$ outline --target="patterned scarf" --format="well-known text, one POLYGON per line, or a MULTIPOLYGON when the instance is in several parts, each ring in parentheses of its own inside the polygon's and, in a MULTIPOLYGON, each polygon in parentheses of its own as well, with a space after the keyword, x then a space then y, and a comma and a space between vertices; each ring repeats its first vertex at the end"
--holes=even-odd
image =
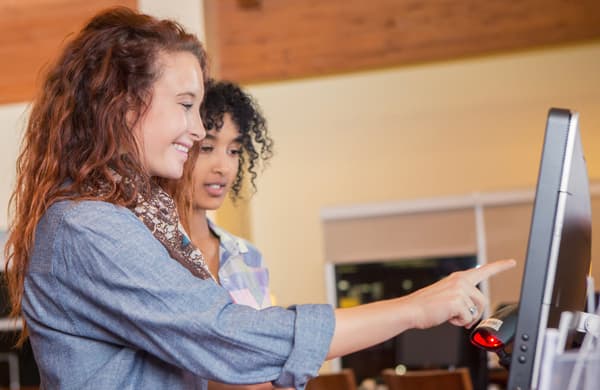
MULTIPOLYGON (((195 276, 201 279, 215 279, 210 272, 202 254, 193 244, 179 222, 179 218, 173 198, 158 184, 152 182, 150 199, 144 198, 142 194, 138 192, 137 203, 129 208, 148 228, 156 239, 166 248, 170 256, 184 266, 195 276)), ((106 182, 96 191, 99 195, 108 190, 109 186, 106 182)), ((123 180, 121 175, 112 170, 113 175, 117 182, 123 180)), ((125 178, 124 183, 129 184, 132 180, 125 178)))
POLYGON ((180 223, 175 203, 171 196, 158 185, 153 183, 151 190, 151 199, 146 199, 138 192, 138 203, 130 208, 133 213, 147 226, 157 240, 160 241, 167 250, 171 257, 187 268, 193 275, 201 279, 208 279, 213 277, 206 264, 203 256, 199 249, 196 248, 188 237, 180 223))

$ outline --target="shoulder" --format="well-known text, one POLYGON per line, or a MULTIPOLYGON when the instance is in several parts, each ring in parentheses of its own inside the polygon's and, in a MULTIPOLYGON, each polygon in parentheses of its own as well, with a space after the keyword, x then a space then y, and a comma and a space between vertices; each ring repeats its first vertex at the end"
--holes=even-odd
POLYGON ((124 207, 101 201, 62 201, 54 204, 49 208, 40 224, 52 226, 55 231, 67 230, 72 234, 95 235, 122 237, 128 237, 138 231, 140 231, 143 224, 131 211, 124 207))
POLYGON ((35 268, 45 269, 52 268, 54 274, 67 278, 75 272, 86 275, 92 275, 96 278, 115 279, 115 269, 120 269, 123 278, 132 276, 136 280, 150 272, 154 272, 159 263, 161 267, 180 267, 179 263, 172 261, 165 247, 155 238, 150 230, 127 208, 105 202, 95 201, 67 201, 55 204, 48 211, 38 227, 40 234, 36 236, 36 254, 34 262, 38 264, 35 268))
POLYGON ((133 253, 141 248, 157 248, 152 235, 130 210, 110 203, 98 201, 82 201, 64 200, 51 205, 37 224, 33 251, 30 260, 30 271, 47 272, 52 269, 56 271, 66 267, 73 271, 73 265, 83 266, 98 261, 102 262, 107 258, 116 258, 115 253, 133 253), (86 259, 85 263, 80 259, 86 259))
POLYGON ((128 209, 108 202, 87 200, 83 201, 71 200, 66 200, 57 202, 51 205, 46 212, 43 218, 44 222, 53 222, 84 223, 93 222, 99 220, 104 220, 129 218, 134 215, 128 209))
POLYGON ((129 210, 124 207, 110 203, 101 201, 89 201, 73 201, 59 202, 52 206, 49 211, 64 216, 64 220, 71 224, 84 223, 88 224, 90 223, 114 221, 124 222, 128 220, 137 220, 134 214, 129 210))
POLYGON ((138 244, 152 240, 152 235, 142 222, 127 208, 101 201, 62 201, 54 204, 50 207, 38 225, 38 229, 42 239, 47 238, 51 241, 64 243, 73 242, 80 248, 88 243, 95 246, 102 245, 107 251, 111 247, 117 247, 129 242, 138 244))

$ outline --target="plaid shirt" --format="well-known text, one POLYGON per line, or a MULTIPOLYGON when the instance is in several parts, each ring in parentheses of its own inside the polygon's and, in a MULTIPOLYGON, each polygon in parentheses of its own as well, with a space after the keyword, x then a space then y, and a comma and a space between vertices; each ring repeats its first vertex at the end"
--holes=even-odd
POLYGON ((261 253, 252 245, 246 241, 216 226, 212 221, 208 220, 209 226, 213 233, 219 237, 220 243, 220 251, 219 279, 221 284, 230 294, 234 302, 252 307, 256 309, 262 309, 272 305, 269 287, 269 275, 268 270, 265 266, 261 253))

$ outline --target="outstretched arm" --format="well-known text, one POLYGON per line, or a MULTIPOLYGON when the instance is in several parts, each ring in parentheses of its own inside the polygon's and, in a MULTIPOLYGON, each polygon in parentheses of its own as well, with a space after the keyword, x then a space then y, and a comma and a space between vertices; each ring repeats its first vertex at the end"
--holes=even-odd
POLYGON ((336 327, 327 358, 330 359, 348 354, 382 342, 408 329, 416 328, 421 329, 432 327, 448 321, 457 326, 471 327, 480 317, 487 302, 485 297, 475 286, 480 282, 498 273, 512 268, 516 264, 514 260, 501 260, 473 269, 453 273, 440 281, 406 296, 343 309, 335 309, 336 327))

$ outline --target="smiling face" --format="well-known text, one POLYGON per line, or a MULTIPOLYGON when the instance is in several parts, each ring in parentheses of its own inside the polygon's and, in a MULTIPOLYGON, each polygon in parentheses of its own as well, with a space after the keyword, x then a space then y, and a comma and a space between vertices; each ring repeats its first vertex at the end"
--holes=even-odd
POLYGON ((206 210, 215 210, 221 206, 235 179, 238 171, 240 162, 239 157, 242 150, 239 131, 228 112, 223 117, 223 125, 220 130, 212 129, 208 130, 205 138, 199 144, 199 154, 193 170, 194 194, 194 208, 206 210))
POLYGON ((184 164, 188 157, 188 151, 193 144, 204 137, 205 131, 199 113, 199 107, 204 93, 203 78, 201 67, 197 59, 193 54, 186 52, 164 52, 159 54, 158 63, 160 69, 159 78, 154 82, 150 105, 147 110, 134 127, 134 131, 140 147, 142 162, 149 175, 169 179, 177 179, 181 177, 184 164))

